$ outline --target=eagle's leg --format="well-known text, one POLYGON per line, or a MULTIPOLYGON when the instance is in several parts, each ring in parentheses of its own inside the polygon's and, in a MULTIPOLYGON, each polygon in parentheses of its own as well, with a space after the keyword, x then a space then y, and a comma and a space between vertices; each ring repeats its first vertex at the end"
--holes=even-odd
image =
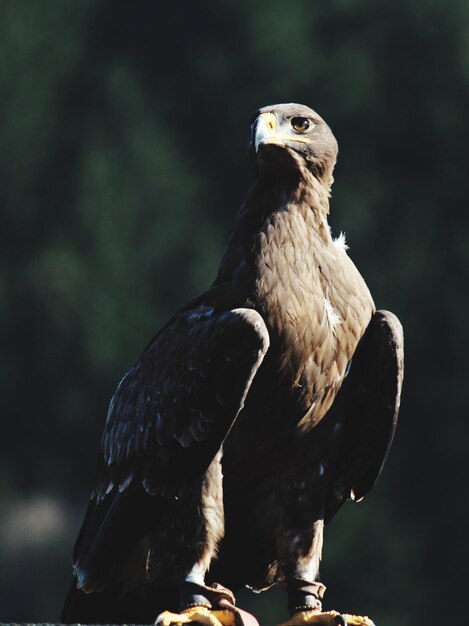
POLYGON ((292 505, 289 511, 293 515, 290 519, 289 528, 282 531, 278 537, 278 550, 279 564, 284 577, 284 584, 288 597, 288 608, 291 615, 306 612, 320 613, 322 608, 322 600, 325 590, 325 586, 317 580, 322 552, 324 523, 320 517, 313 523, 297 523, 303 518, 299 510, 295 512, 296 506, 292 505))
POLYGON ((317 580, 322 551, 324 522, 319 518, 312 526, 302 525, 281 534, 279 544, 280 565, 284 575, 284 583, 288 596, 288 606, 291 617, 280 626, 299 626, 304 625, 325 626, 374 626, 372 621, 368 617, 343 614, 333 611, 322 612, 322 600, 325 590, 325 586, 317 580))
MULTIPOLYGON (((182 624, 194 623, 206 626, 259 626, 254 617, 235 607, 235 597, 230 590, 216 583, 210 586, 205 584, 205 576, 217 551, 218 545, 224 533, 223 491, 221 465, 221 452, 219 452, 208 469, 201 487, 200 500, 195 508, 194 517, 198 514, 198 540, 192 542, 192 546, 197 545, 203 546, 192 555, 196 557, 195 563, 181 577, 182 581, 179 586, 179 613, 165 611, 158 616, 155 623, 159 626, 172 626, 182 624)), ((181 529, 182 538, 187 529, 181 529)))
POLYGON ((304 625, 325 626, 374 626, 372 621, 366 617, 341 614, 336 611, 322 611, 322 598, 326 589, 324 585, 318 581, 319 567, 322 551, 324 522, 319 518, 312 526, 312 532, 303 527, 301 530, 297 528, 295 532, 290 531, 284 535, 284 539, 288 536, 289 542, 283 544, 281 566, 285 577, 284 582, 288 596, 288 606, 291 617, 280 626, 299 626, 304 625), (304 550, 304 546, 309 546, 309 550, 304 550))

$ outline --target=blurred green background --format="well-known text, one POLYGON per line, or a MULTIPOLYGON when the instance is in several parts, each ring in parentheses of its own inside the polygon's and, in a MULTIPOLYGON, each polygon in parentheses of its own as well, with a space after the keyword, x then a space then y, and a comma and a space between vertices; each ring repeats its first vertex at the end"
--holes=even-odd
MULTIPOLYGON (((325 117, 339 140, 340 151, 330 217, 335 234, 346 231, 352 257, 370 285, 378 306, 390 308, 402 319, 407 335, 407 367, 401 419, 392 453, 378 486, 362 505, 346 505, 327 529, 322 576, 329 588, 325 606, 372 615, 378 626, 463 624, 466 611, 469 513, 467 489, 469 364, 468 360, 469 258, 468 206, 469 12, 468 0, 395 2, 384 0, 262 0, 159 2, 112 0, 2 0, 0 7, 0 394, 3 412, 0 459, 0 621, 56 621, 71 574, 71 551, 93 482, 98 442, 109 398, 120 377, 173 310, 208 285, 213 278, 236 211, 251 180, 247 156, 248 120, 257 106, 293 100, 310 105, 325 117)), ((282 593, 257 596, 244 592, 241 601, 270 625, 285 613, 282 593)))

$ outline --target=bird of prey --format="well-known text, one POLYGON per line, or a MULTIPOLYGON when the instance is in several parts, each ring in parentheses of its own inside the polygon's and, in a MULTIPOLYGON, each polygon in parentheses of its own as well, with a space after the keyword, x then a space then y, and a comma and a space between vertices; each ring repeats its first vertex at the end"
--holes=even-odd
POLYGON ((163 626, 193 622, 215 626, 248 623, 250 618, 234 606, 233 592, 245 584, 260 591, 279 581, 284 586, 291 617, 286 624, 372 624, 368 618, 321 610, 324 586, 318 579, 324 527, 345 501, 362 499, 374 485, 390 448, 397 420, 403 372, 403 330, 397 318, 388 311, 377 311, 367 286, 348 255, 343 235, 333 240, 327 220, 338 144, 326 122, 310 108, 295 103, 263 107, 252 118, 250 144, 256 179, 238 214, 216 278, 210 288, 183 307, 160 330, 121 381, 111 401, 101 443, 95 487, 73 552, 74 580, 63 609, 63 622, 112 623, 120 622, 141 623, 157 621, 163 626))

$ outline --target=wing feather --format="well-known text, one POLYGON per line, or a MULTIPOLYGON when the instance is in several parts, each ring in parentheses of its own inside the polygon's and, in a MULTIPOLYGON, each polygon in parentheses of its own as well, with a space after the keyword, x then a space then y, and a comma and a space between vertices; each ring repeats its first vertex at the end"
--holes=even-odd
POLYGON ((259 365, 268 346, 268 335, 262 318, 253 310, 239 309, 218 314, 202 312, 185 311, 151 344, 120 385, 111 403, 112 408, 103 434, 102 449, 104 464, 110 470, 103 472, 100 482, 112 479, 116 483, 122 483, 127 466, 123 461, 125 455, 129 461, 147 454, 151 463, 141 478, 150 486, 155 480, 164 496, 178 495, 198 477, 193 468, 196 463, 199 473, 208 466, 221 444, 243 403, 253 376, 259 365), (187 448, 194 448, 191 466, 181 475, 181 452, 187 448))
POLYGON ((339 392, 333 410, 344 414, 344 426, 342 444, 326 507, 326 519, 330 519, 345 499, 351 498, 357 500, 363 498, 373 487, 382 469, 392 443, 397 423, 404 369, 403 358, 403 347, 404 343, 402 327, 397 317, 389 311, 376 311, 353 356, 350 371, 339 392))
POLYGON ((101 442, 96 485, 74 551, 74 561, 78 587, 90 592, 102 589, 114 563, 129 546, 129 541, 137 542, 151 527, 152 519, 150 497, 157 494, 166 498, 178 497, 199 481, 217 453, 243 405, 253 379, 269 346, 268 332, 261 316, 252 309, 235 309, 217 313, 207 307, 184 310, 167 324, 121 381, 111 401, 101 442))

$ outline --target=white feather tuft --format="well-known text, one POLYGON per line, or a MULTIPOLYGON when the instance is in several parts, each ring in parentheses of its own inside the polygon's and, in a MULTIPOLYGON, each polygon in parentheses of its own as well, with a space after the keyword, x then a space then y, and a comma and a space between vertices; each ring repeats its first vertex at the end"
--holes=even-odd
POLYGON ((338 248, 343 250, 345 253, 349 248, 349 247, 346 242, 346 236, 344 232, 341 232, 338 237, 333 240, 333 242, 338 248))

